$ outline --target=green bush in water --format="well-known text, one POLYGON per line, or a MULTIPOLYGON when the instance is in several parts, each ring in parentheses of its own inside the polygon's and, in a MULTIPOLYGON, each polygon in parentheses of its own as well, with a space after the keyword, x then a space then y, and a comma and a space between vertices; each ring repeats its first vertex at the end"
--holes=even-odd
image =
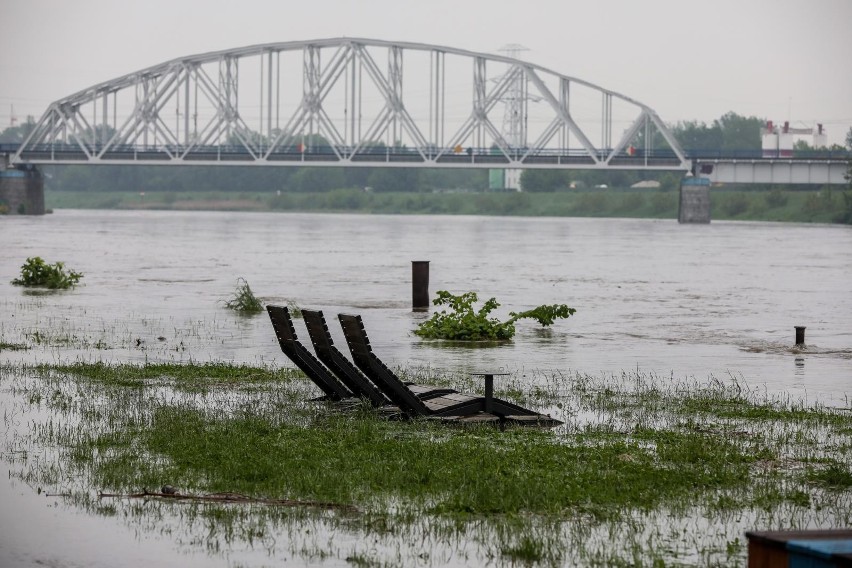
POLYGON ((29 287, 45 287, 51 289, 68 289, 74 287, 84 275, 72 270, 66 270, 63 262, 57 262, 53 264, 46 263, 42 258, 37 256, 28 258, 21 268, 21 276, 11 281, 13 285, 29 287))
POLYGON ((459 295, 454 295, 447 291, 437 291, 437 298, 433 301, 433 305, 448 305, 452 311, 442 310, 436 313, 428 320, 420 324, 414 333, 419 336, 427 338, 466 341, 511 339, 515 333, 514 323, 519 319, 526 318, 534 319, 544 326, 548 326, 554 323, 555 319, 568 318, 577 311, 564 304, 543 305, 520 313, 510 312, 510 318, 504 322, 488 315, 500 305, 495 298, 490 298, 479 310, 474 310, 473 304, 479 300, 476 292, 469 292, 459 295))

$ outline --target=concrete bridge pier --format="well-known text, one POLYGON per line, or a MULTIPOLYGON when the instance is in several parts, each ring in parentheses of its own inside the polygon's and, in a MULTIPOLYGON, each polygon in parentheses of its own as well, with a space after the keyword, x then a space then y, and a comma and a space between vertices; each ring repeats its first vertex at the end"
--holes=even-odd
POLYGON ((36 167, 32 165, 9 167, 9 155, 0 155, 0 214, 17 215, 45 215, 44 182, 42 172, 36 167))
POLYGON ((679 223, 710 223, 711 219, 710 192, 710 180, 697 176, 688 176, 681 181, 678 218, 679 223))

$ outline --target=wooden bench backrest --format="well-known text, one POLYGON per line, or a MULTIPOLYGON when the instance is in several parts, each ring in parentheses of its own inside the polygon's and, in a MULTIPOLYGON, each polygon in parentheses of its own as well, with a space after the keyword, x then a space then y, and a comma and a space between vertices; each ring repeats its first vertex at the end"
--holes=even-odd
POLYGON ((356 368, 334 345, 332 337, 322 311, 302 309, 302 312, 308 332, 318 358, 329 369, 355 394, 369 399, 374 406, 386 405, 390 402, 375 385, 356 368))
POLYGON ((387 397, 403 409, 411 411, 419 415, 426 415, 430 413, 427 406, 373 353, 360 315, 339 314, 338 318, 340 322, 355 365, 377 385, 387 397))
POLYGON ((350 392, 298 341, 290 313, 287 307, 281 306, 268 305, 267 310, 282 352, 290 358, 296 365, 303 372, 332 400, 339 400, 353 396, 350 392))

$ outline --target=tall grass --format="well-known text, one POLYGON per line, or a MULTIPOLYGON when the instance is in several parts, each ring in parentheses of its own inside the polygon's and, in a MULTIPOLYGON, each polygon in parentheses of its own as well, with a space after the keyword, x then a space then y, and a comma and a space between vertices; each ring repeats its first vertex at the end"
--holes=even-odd
POLYGON ((225 302, 225 306, 229 309, 245 314, 254 314, 262 312, 264 309, 263 303, 255 296, 247 281, 243 278, 239 278, 232 297, 225 302))

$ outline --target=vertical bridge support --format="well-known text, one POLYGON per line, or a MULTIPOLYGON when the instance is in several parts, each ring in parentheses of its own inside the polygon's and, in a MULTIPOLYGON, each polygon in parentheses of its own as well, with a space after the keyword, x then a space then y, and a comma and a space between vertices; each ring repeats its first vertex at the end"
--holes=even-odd
POLYGON ((710 223, 711 219, 710 194, 710 180, 696 176, 694 177, 686 177, 681 181, 678 218, 679 223, 710 223))
POLYGON ((43 174, 35 167, 30 165, 25 168, 13 168, 8 166, 8 156, 0 154, 0 214, 19 215, 41 215, 45 214, 43 174))

